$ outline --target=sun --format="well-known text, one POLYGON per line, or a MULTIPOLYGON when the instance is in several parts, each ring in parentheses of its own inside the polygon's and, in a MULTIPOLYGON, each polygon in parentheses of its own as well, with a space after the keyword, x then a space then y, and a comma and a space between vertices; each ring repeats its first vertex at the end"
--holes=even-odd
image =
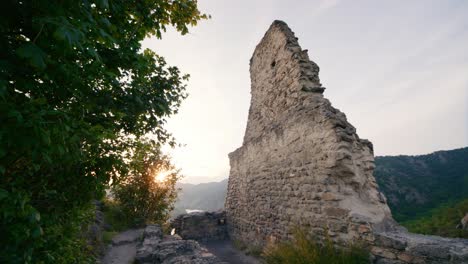
POLYGON ((164 182, 166 180, 167 176, 171 174, 171 172, 169 171, 160 171, 154 176, 156 177, 154 177, 156 181, 160 182, 164 182))

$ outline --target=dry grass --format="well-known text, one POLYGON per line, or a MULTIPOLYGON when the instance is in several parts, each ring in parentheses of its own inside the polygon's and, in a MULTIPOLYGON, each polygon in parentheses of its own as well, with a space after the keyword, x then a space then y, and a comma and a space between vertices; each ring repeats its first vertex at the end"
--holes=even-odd
POLYGON ((282 242, 267 246, 263 254, 266 263, 271 264, 360 264, 369 263, 369 253, 361 247, 354 245, 347 249, 341 249, 335 248, 331 240, 328 237, 323 243, 319 243, 318 240, 308 236, 304 230, 296 230, 294 233, 294 239, 289 242, 282 242))

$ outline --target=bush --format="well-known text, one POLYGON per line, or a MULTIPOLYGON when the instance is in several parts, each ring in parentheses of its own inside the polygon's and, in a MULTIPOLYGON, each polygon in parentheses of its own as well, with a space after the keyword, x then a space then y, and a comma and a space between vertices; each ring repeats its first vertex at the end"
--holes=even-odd
POLYGON ((421 217, 410 221, 403 222, 402 225, 408 228, 409 231, 416 233, 431 235, 437 235, 447 237, 464 238, 468 238, 468 231, 457 228, 461 220, 468 212, 468 198, 452 206, 447 205, 431 210, 428 216, 421 217))
POLYGON ((104 231, 103 233, 103 237, 102 239, 105 245, 110 244, 113 238, 113 237, 117 235, 119 233, 115 231, 104 231))
POLYGON ((266 263, 271 264, 360 264, 369 263, 369 253, 361 247, 354 245, 347 249, 338 248, 334 247, 333 242, 328 238, 326 238, 322 245, 318 240, 308 236, 304 230, 295 230, 293 240, 288 242, 281 242, 277 244, 271 244, 266 247, 263 254, 266 263))
POLYGON ((106 198, 103 202, 104 205, 103 210, 104 217, 105 223, 109 226, 111 231, 114 232, 120 232, 130 228, 131 224, 127 222, 127 218, 124 214, 121 207, 119 205, 115 200, 107 199, 106 198))
POLYGON ((148 152, 145 145, 141 145, 136 151, 134 160, 130 163, 128 175, 123 180, 113 187, 112 191, 115 197, 115 201, 121 212, 122 217, 120 221, 131 227, 138 227, 146 224, 155 223, 162 225, 169 219, 169 213, 173 210, 175 201, 177 197, 177 191, 175 184, 180 177, 175 167, 171 164, 170 159, 159 151, 148 152), (164 178, 158 179, 160 174, 164 174, 164 178))

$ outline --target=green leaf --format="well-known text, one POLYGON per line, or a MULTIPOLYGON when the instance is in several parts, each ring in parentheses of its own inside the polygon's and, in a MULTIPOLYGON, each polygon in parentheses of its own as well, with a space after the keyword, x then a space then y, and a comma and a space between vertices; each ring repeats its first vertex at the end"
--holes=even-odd
POLYGON ((114 43, 115 42, 117 41, 110 35, 105 31, 103 29, 99 29, 100 36, 104 39, 114 43))
POLYGON ((37 211, 35 214, 35 219, 36 221, 40 221, 41 218, 39 213, 37 211))
POLYGON ((29 60, 29 62, 32 66, 42 70, 46 68, 45 59, 46 55, 38 46, 33 43, 29 42, 21 46, 16 50, 16 54, 21 58, 29 60))
POLYGON ((105 25, 107 26, 105 27, 109 27, 108 28, 112 26, 112 25, 108 19, 104 17, 105 18, 101 18, 101 22, 105 25))
POLYGON ((39 226, 38 226, 33 230, 32 235, 33 236, 31 237, 36 238, 43 235, 43 229, 39 226))
POLYGON ((0 80, 0 97, 4 98, 7 93, 7 81, 3 80, 0 80))
POLYGON ((18 111, 14 110, 12 110, 8 112, 8 117, 12 117, 16 119, 17 123, 21 123, 23 122, 23 118, 22 114, 18 111))
POLYGON ((0 200, 4 199, 9 196, 7 195, 9 194, 6 190, 2 189, 0 189, 0 200))
MULTIPOLYGON (((4 157, 6 154, 7 153, 5 149, 4 148, 0 148, 0 158, 4 157)), ((0 164, 0 171, 1 173, 1 168, 2 168, 0 164)), ((1 140, 1 136, 0 138, 1 140)))
POLYGON ((37 212, 33 212, 30 216, 30 220, 33 222, 39 222, 41 218, 39 213, 37 212))
POLYGON ((100 8, 107 9, 109 8, 109 5, 108 0, 98 0, 98 2, 97 3, 100 8))
POLYGON ((83 35, 80 31, 68 26, 61 26, 63 27, 59 27, 54 33, 53 36, 58 40, 65 41, 71 46, 75 45, 79 47, 81 47, 80 43, 79 42, 83 35))
POLYGON ((93 56, 98 62, 101 62, 101 59, 99 55, 95 49, 93 48, 89 48, 91 49, 88 49, 89 54, 93 56))

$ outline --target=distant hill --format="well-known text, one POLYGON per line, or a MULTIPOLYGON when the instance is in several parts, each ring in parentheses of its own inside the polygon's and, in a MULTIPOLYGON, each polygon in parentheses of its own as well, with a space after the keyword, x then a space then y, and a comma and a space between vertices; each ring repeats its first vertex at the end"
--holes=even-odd
POLYGON ((394 217, 397 221, 402 222, 426 216, 434 209, 445 206, 451 206, 464 199, 468 198, 468 147, 446 151, 438 151, 428 155, 408 156, 390 156, 376 157, 375 161, 376 167, 374 175, 382 191, 386 196, 394 217))
MULTIPOLYGON (((446 151, 438 151, 428 155, 406 156, 407 155, 375 157, 376 168, 374 174, 381 190, 386 196, 394 217, 399 223, 429 216, 434 209, 438 212, 443 208, 452 206, 468 198, 468 147, 464 148, 446 151)), ((228 179, 218 182, 195 184, 179 184, 178 187, 182 188, 174 214, 185 213, 185 209, 212 211, 224 208, 228 179)))
POLYGON ((227 191, 228 178, 219 182, 214 182, 197 184, 179 183, 176 186, 182 190, 179 193, 177 202, 175 203, 175 207, 173 215, 178 215, 186 212, 187 209, 192 210, 215 211, 224 208, 224 203, 227 191))

